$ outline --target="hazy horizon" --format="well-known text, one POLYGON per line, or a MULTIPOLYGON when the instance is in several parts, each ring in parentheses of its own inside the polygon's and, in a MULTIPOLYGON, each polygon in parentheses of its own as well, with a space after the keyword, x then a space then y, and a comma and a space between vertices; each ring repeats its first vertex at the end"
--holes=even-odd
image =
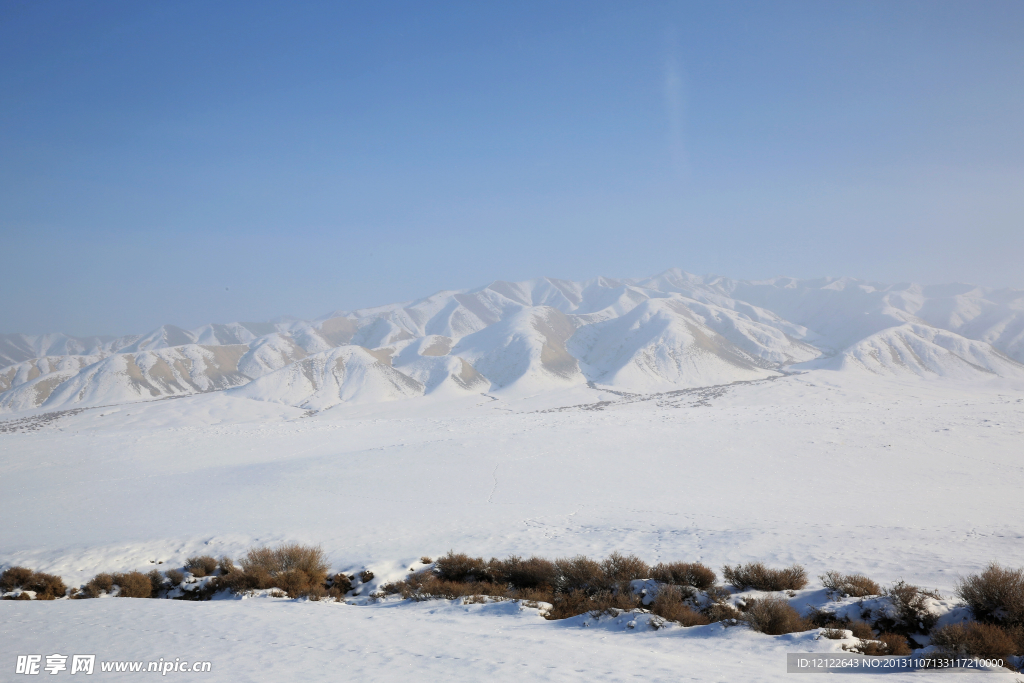
MULTIPOLYGON (((93 332, 77 334, 62 329, 27 332, 23 330, 0 330, 0 334, 24 334, 31 336, 62 333, 75 337, 89 337, 98 336, 115 337, 136 334, 144 334, 164 325, 172 325, 185 329, 192 329, 209 324, 272 322, 287 320, 315 320, 340 312, 351 312, 396 304, 415 302, 448 291, 471 291, 484 288, 499 280, 493 279, 487 282, 465 287, 447 287, 398 301, 382 301, 345 308, 332 308, 308 315, 297 315, 293 313, 285 312, 258 319, 238 317, 214 320, 192 320, 186 325, 173 319, 145 329, 120 330, 115 333, 109 332, 93 332)), ((1024 289, 1020 287, 988 287, 974 283, 960 282, 913 282, 909 281, 891 282, 883 282, 850 276, 836 275, 824 275, 819 277, 795 278, 804 281, 848 278, 869 284, 891 286, 895 287, 906 284, 913 284, 925 287, 945 285, 962 285, 989 289, 1020 290, 1024 289)), ((672 269, 668 268, 658 272, 645 275, 625 277, 607 274, 594 275, 574 281, 586 281, 602 277, 615 280, 627 281, 640 280, 658 275, 672 269)), ((791 278, 792 276, 780 275, 769 278, 741 278, 719 273, 695 273, 681 269, 690 274, 707 278, 720 277, 743 281, 760 281, 781 278, 791 278)), ((541 275, 524 280, 545 279, 570 280, 552 275, 541 275)))

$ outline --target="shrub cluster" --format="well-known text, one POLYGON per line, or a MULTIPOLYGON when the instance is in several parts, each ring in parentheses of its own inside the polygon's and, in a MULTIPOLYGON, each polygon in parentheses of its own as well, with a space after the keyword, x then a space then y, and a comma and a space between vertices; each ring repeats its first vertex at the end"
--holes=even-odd
MULTIPOLYGON (((775 636, 820 627, 825 638, 843 639, 849 631, 859 642, 849 649, 869 655, 898 655, 910 653, 910 635, 926 632, 944 656, 998 658, 1024 655, 1024 569, 1007 569, 993 563, 982 572, 960 580, 955 591, 966 602, 977 621, 934 629, 937 618, 928 608, 927 599, 940 599, 938 594, 900 580, 885 590, 863 575, 828 571, 819 578, 831 597, 886 596, 894 609, 877 615, 865 610, 862 616, 873 619, 871 624, 815 608, 802 617, 781 595, 748 600, 738 609, 729 602, 732 593, 717 585, 716 572, 699 563, 660 563, 652 567, 636 556, 614 553, 601 562, 581 555, 553 560, 512 556, 487 560, 451 551, 428 568, 398 582, 384 584, 377 596, 395 594, 415 600, 468 598, 471 602, 489 598, 551 603, 545 615, 550 619, 642 608, 642 598, 631 589, 630 581, 650 578, 660 583, 647 609, 662 618, 688 627, 726 620, 746 621, 754 631, 775 636)), ((250 549, 237 567, 229 557, 194 556, 187 559, 183 568, 196 578, 205 578, 201 589, 186 591, 182 599, 208 599, 218 590, 244 591, 263 588, 291 597, 343 599, 353 587, 355 575, 332 574, 322 548, 288 543, 275 548, 259 547, 250 549)), ((98 574, 81 589, 68 590, 60 577, 20 567, 9 567, 0 574, 0 592, 22 591, 5 599, 31 599, 28 592, 45 601, 61 597, 92 598, 105 594, 137 598, 157 597, 187 581, 181 570, 98 574)), ((777 570, 759 563, 723 567, 724 581, 740 590, 751 589, 773 592, 801 589, 807 585, 806 571, 798 565, 777 570)), ((357 576, 364 585, 375 577, 366 569, 357 576)), ((431 557, 422 557, 422 564, 432 564, 431 557)))
MULTIPOLYGON (((23 567, 15 566, 4 570, 0 576, 0 591, 9 592, 19 589, 34 592, 36 600, 52 600, 66 595, 67 589, 61 578, 57 576, 40 572, 36 572, 23 567)), ((24 596, 16 599, 31 599, 23 593, 24 596)))
POLYGON ((770 568, 759 562, 731 567, 727 565, 722 569, 725 582, 740 590, 754 589, 764 591, 800 590, 807 585, 807 578, 805 569, 797 564, 788 568, 780 569, 770 568))
POLYGON ((551 560, 538 557, 524 558, 514 555, 507 558, 486 560, 451 551, 435 561, 433 569, 413 574, 403 581, 385 584, 381 588, 381 595, 396 594, 416 600, 477 596, 551 603, 546 615, 549 619, 560 619, 587 613, 598 614, 610 611, 637 609, 641 607, 641 598, 632 591, 629 584, 634 580, 652 578, 663 583, 649 607, 652 613, 687 626, 707 624, 717 620, 742 618, 742 614, 724 600, 729 593, 715 587, 716 576, 712 570, 698 563, 659 564, 653 568, 637 556, 614 553, 601 562, 581 555, 551 560), (697 609, 696 590, 707 591, 704 609, 697 609))

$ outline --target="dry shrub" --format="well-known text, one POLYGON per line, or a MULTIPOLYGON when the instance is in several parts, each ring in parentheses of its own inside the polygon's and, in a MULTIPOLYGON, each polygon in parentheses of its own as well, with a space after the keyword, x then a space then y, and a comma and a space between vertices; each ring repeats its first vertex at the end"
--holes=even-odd
POLYGON ((556 559, 555 564, 557 572, 555 589, 558 593, 567 594, 575 592, 581 592, 587 595, 593 595, 605 588, 605 577, 601 565, 595 561, 582 555, 573 557, 556 559))
POLYGON ((166 576, 172 586, 179 586, 185 579, 184 574, 179 570, 175 569, 171 569, 166 572, 166 576))
POLYGON ((852 632, 853 636, 859 639, 870 639, 874 638, 874 633, 870 625, 866 622, 859 620, 854 620, 846 627, 852 632))
POLYGON ((226 587, 222 582, 221 577, 211 577, 200 585, 192 584, 189 590, 183 590, 181 594, 174 599, 188 601, 201 601, 210 600, 216 592, 226 587))
POLYGON ((247 590, 277 588, 284 590, 290 597, 302 597, 315 587, 324 587, 329 568, 323 550, 318 546, 305 546, 298 544, 286 544, 275 548, 262 547, 250 549, 241 561, 241 570, 228 573, 221 582, 222 586, 237 592, 247 590))
POLYGON ((974 622, 966 624, 953 624, 934 630, 931 634, 932 644, 936 645, 945 656, 954 657, 1005 658, 1018 654, 1024 654, 1020 649, 1020 645, 1016 640, 1013 633, 998 625, 974 622))
POLYGON ((343 596, 352 589, 352 581, 350 577, 343 573, 336 573, 331 579, 331 583, 330 588, 334 589, 343 596))
POLYGON ((299 569, 288 569, 276 575, 273 580, 276 588, 283 590, 289 597, 295 597, 306 596, 315 587, 321 584, 313 583, 305 572, 299 569))
POLYGON ((858 645, 851 648, 851 651, 859 652, 866 655, 873 656, 902 656, 909 655, 911 651, 906 638, 902 635, 894 633, 883 633, 875 639, 863 641, 858 645))
POLYGON ((114 581, 112 575, 105 573, 101 573, 97 575, 84 586, 83 592, 83 596, 87 598, 97 598, 104 592, 111 592, 114 581))
POLYGON ((428 556, 423 556, 420 558, 420 562, 425 565, 429 565, 434 561, 428 556))
POLYGON ((875 595, 881 595, 881 587, 871 579, 859 574, 844 575, 834 571, 829 571, 819 577, 823 585, 831 596, 846 597, 865 597, 875 595))
POLYGON ((372 571, 368 570, 363 570, 359 576, 361 583, 367 583, 373 580, 375 575, 372 571))
POLYGON ((608 591, 602 591, 592 594, 584 590, 576 589, 570 591, 557 594, 553 596, 553 609, 547 614, 547 619, 561 619, 588 613, 596 616, 603 613, 625 611, 636 609, 640 604, 638 596, 624 593, 614 594, 608 591))
POLYGON ((447 580, 429 572, 424 572, 410 577, 403 581, 385 583, 380 588, 379 596, 397 594, 408 599, 418 600, 441 599, 454 599, 474 595, 483 595, 507 598, 518 597, 517 592, 503 585, 485 581, 474 581, 460 582, 447 580))
POLYGON ((207 555, 203 556, 194 556, 187 559, 184 565, 184 569, 192 573, 194 577, 200 578, 214 574, 218 565, 217 559, 207 555))
MULTIPOLYGON (((51 600, 65 596, 67 589, 61 577, 41 572, 34 572, 23 567, 10 567, 0 575, 0 585, 3 591, 11 591, 19 587, 24 591, 31 591, 35 593, 35 600, 51 600)), ((23 598, 19 597, 18 599, 31 599, 28 595, 23 598)))
POLYGON ((473 558, 465 554, 449 551, 448 554, 438 559, 435 565, 435 571, 443 580, 455 582, 477 581, 489 579, 488 564, 481 558, 473 558))
POLYGON ((745 619, 753 630, 770 635, 779 635, 812 629, 812 625, 806 620, 785 600, 776 596, 770 596, 765 598, 751 600, 746 604, 745 619))
POLYGON ((839 628, 824 628, 821 632, 822 636, 828 639, 839 640, 846 638, 846 630, 839 628))
POLYGON ((556 584, 558 573, 555 563, 535 556, 525 560, 517 556, 513 555, 504 560, 492 560, 490 564, 490 572, 496 582, 507 584, 518 590, 550 589, 556 584))
POLYGON ((1024 569, 1006 569, 992 562, 980 575, 971 575, 957 582, 956 592, 969 606, 976 619, 987 622, 994 622, 1012 626, 1019 625, 1024 627, 1024 569))
POLYGON ((158 571, 154 569, 147 574, 151 585, 151 593, 153 597, 157 597, 162 589, 166 578, 158 571))
POLYGON ((723 575, 726 582, 740 590, 753 589, 767 591, 798 590, 804 588, 807 584, 806 572, 803 567, 796 565, 783 569, 772 569, 762 563, 758 562, 732 567, 726 565, 723 569, 723 575))
POLYGON ((12 591, 24 585, 32 575, 33 571, 24 567, 15 566, 5 569, 0 576, 0 590, 7 592, 12 591))
POLYGON ((624 555, 614 552, 601 562, 601 569, 604 574, 606 586, 621 586, 633 580, 649 578, 651 571, 649 565, 638 557, 634 555, 624 555))
POLYGON ((326 578, 329 567, 322 548, 318 546, 305 546, 295 543, 282 545, 273 549, 265 547, 251 549, 241 563, 243 571, 264 570, 272 576, 291 570, 298 570, 304 572, 313 583, 323 583, 326 578))
POLYGON ((552 603, 554 599, 554 592, 548 587, 542 587, 536 588, 525 588, 512 590, 510 596, 519 600, 531 603, 545 602, 552 603))
POLYGON ((31 600, 32 598, 26 593, 23 592, 16 596, 4 596, 3 600, 31 600))
POLYGON ((743 614, 732 605, 726 602, 714 602, 700 610, 701 612, 711 623, 729 620, 743 619, 743 614))
POLYGON ((834 612, 825 611, 812 606, 805 617, 812 626, 829 630, 846 630, 851 631, 854 637, 860 639, 874 639, 874 634, 872 628, 868 623, 860 620, 852 620, 845 616, 838 618, 834 612))
POLYGON ((889 588, 883 590, 882 594, 889 598, 895 609, 896 617, 880 616, 875 621, 875 626, 878 630, 906 635, 917 632, 927 633, 936 623, 938 616, 928 610, 926 602, 928 598, 941 599, 938 594, 900 580, 896 582, 889 588))
POLYGON ((150 580, 147 575, 137 571, 114 574, 112 578, 114 583, 119 586, 119 590, 118 597, 133 598, 147 598, 151 596, 152 592, 152 588, 150 580))
POLYGON ((670 563, 660 563, 651 569, 651 578, 667 584, 684 585, 692 587, 702 591, 707 590, 717 583, 717 577, 714 571, 705 565, 698 563, 674 562, 670 563))
POLYGON ((217 564, 222 576, 238 570, 234 564, 232 559, 226 555, 221 557, 217 564))
POLYGON ((667 585, 660 588, 654 600, 649 607, 653 613, 667 620, 676 622, 686 627, 698 625, 705 625, 712 622, 708 617, 694 610, 683 601, 689 596, 677 586, 667 585))

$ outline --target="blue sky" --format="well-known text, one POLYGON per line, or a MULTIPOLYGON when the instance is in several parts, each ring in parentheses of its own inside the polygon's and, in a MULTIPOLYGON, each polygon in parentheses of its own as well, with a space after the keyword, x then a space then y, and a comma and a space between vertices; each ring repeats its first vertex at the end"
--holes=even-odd
POLYGON ((1024 2, 619 2, 467 3, 54 2, 0 2, 0 228, 5 262, 0 271, 0 332, 138 333, 166 322, 189 327, 212 321, 259 320, 381 304, 502 279, 649 275, 669 267, 741 277, 846 275, 881 281, 969 281, 992 287, 1024 285, 1024 2))

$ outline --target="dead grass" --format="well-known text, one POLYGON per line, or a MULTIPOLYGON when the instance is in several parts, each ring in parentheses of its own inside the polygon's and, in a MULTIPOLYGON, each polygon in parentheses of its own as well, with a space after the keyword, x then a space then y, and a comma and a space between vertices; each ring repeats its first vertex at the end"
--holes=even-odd
POLYGON ((149 598, 152 594, 152 588, 150 579, 147 575, 137 571, 113 574, 113 583, 119 587, 118 597, 133 598, 149 598))
POLYGON ((727 565, 723 568, 723 576, 725 581, 740 590, 754 589, 768 591, 798 590, 804 588, 807 584, 806 572, 803 567, 796 565, 782 569, 776 569, 770 568, 759 562, 731 567, 727 565))
POLYGON ((819 577, 819 578, 831 597, 865 597, 875 595, 881 595, 882 591, 881 587, 869 578, 859 574, 852 574, 846 575, 833 571, 829 571, 819 577))
POLYGON ((752 630, 770 635, 780 635, 788 633, 810 630, 813 626, 809 621, 805 619, 783 598, 775 596, 770 596, 765 598, 751 600, 747 603, 744 618, 750 625, 752 630))
POLYGON ((976 619, 984 622, 997 623, 1010 626, 1024 626, 1024 569, 1012 569, 1004 568, 992 562, 981 574, 969 576, 957 582, 956 592, 969 606, 976 619))
POLYGON ((689 586, 699 590, 706 591, 717 583, 717 576, 712 569, 700 563, 673 562, 671 563, 659 563, 652 568, 650 577, 658 581, 669 584, 689 586))
POLYGON ((194 556, 187 559, 184 565, 184 569, 192 573, 194 577, 200 578, 212 575, 216 572, 218 565, 218 561, 214 558, 205 554, 204 556, 194 556))

